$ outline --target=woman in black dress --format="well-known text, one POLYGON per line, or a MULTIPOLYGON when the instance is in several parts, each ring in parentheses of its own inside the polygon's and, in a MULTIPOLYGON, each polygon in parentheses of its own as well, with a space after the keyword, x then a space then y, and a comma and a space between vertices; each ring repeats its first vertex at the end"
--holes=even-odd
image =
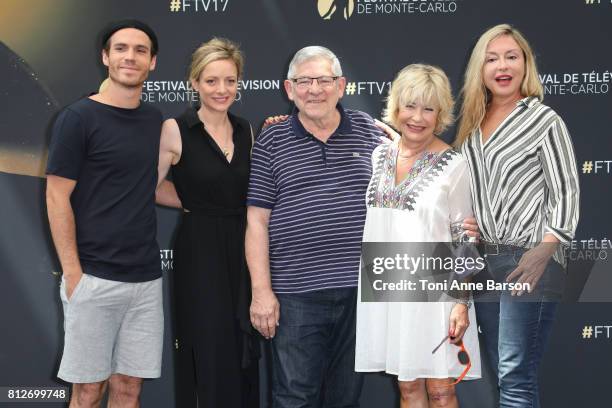
POLYGON ((177 407, 257 407, 259 403, 258 389, 257 344, 249 319, 250 283, 244 255, 244 237, 246 218, 245 203, 248 184, 252 133, 249 122, 228 112, 236 97, 238 81, 242 73, 243 58, 237 46, 228 40, 215 38, 199 46, 192 56, 189 76, 193 89, 199 93, 201 105, 198 109, 191 108, 177 118, 167 120, 162 127, 159 164, 158 203, 184 209, 174 248, 174 294, 176 338, 176 385, 177 407), (171 168, 174 185, 163 180, 171 168))

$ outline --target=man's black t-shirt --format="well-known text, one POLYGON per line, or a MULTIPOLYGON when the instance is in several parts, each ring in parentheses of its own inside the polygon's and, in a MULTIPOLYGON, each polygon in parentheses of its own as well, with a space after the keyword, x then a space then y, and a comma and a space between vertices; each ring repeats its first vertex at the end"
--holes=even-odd
POLYGON ((46 173, 75 180, 77 184, 71 196, 71 200, 76 222, 76 234, 79 256, 84 272, 105 279, 127 282, 141 282, 155 279, 161 276, 159 248, 156 238, 155 192, 162 116, 159 110, 145 103, 134 109, 119 108, 85 98, 69 106, 60 113, 53 127, 46 173))

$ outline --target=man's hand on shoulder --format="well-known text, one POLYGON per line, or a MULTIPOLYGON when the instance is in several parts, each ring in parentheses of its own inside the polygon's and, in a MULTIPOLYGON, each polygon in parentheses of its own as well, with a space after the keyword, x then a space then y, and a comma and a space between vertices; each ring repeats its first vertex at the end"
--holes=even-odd
POLYGON ((287 120, 289 117, 289 115, 277 115, 275 116, 270 116, 266 118, 262 126, 262 130, 274 124, 280 123, 287 120))
POLYGON ((395 131, 395 130, 385 123, 377 119, 374 119, 374 124, 384 133, 386 137, 381 140, 386 143, 387 143, 401 139, 401 135, 395 131))

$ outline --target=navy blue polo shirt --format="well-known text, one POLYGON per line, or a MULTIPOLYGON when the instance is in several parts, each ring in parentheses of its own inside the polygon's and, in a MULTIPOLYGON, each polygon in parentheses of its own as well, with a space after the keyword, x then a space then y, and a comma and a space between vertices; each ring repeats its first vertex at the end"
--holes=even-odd
POLYGON ((374 149, 380 144, 382 133, 368 114, 353 110, 345 110, 338 104, 341 117, 340 125, 324 144, 305 130, 295 111, 288 121, 270 126, 262 131, 253 147, 247 205, 271 209, 269 227, 269 252, 272 286, 275 293, 297 293, 325 289, 357 286, 362 235, 366 212, 365 195, 372 173, 371 156, 374 149))

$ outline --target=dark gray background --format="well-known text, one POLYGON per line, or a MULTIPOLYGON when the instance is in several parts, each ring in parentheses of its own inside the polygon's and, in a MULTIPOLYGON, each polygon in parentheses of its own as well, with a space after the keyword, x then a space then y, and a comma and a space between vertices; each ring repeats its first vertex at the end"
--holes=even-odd
MULTIPOLYGON (((349 19, 321 20, 314 0, 259 1, 251 0, 228 0, 225 12, 201 11, 169 12, 169 0, 95 1, 25 1, 4 1, 0 16, 0 39, 7 47, 0 61, 0 107, 0 149, 18 147, 33 154, 43 168, 48 126, 57 110, 96 89, 104 76, 96 43, 96 34, 110 20, 133 17, 145 20, 156 29, 161 43, 157 69, 149 76, 151 81, 184 81, 190 52, 200 43, 217 34, 239 42, 246 56, 245 79, 281 80, 280 90, 245 91, 231 111, 250 120, 256 129, 267 115, 288 112, 290 107, 281 86, 292 53, 305 45, 322 44, 338 54, 348 81, 390 81, 400 68, 415 61, 440 65, 448 74, 456 92, 459 88, 467 56, 477 37, 488 27, 506 21, 520 28, 534 46, 541 74, 608 72, 612 69, 609 41, 612 37, 612 5, 607 0, 590 5, 584 0, 512 0, 457 0, 455 13, 357 14, 357 9, 349 19), (9 49, 24 60, 24 67, 13 67, 9 49)), ((60 384, 55 377, 62 346, 61 303, 58 294, 58 265, 49 236, 44 203, 44 179, 8 169, 0 173, 0 292, 0 385, 33 386, 60 384)), ((583 326, 612 324, 610 303, 562 304, 540 374, 543 407, 601 406, 609 401, 607 389, 612 356, 610 338, 582 339, 583 326)), ((612 138, 610 132, 611 99, 609 93, 571 95, 546 95, 545 101, 564 118, 573 137, 580 169, 585 160, 612 160, 612 138)), ((609 212, 611 174, 581 174, 581 217, 576 239, 607 239, 612 222, 609 212)), ((173 407, 173 343, 169 289, 172 271, 166 267, 166 330, 163 377, 145 384, 142 401, 144 407, 173 407)), ((373 373, 367 377, 362 396, 363 407, 394 407, 397 399, 393 377, 373 373)), ((485 370, 483 380, 464 382, 457 387, 463 407, 487 408, 494 407, 494 379, 485 370)), ((345 95, 343 104, 380 117, 385 94, 345 95)), ((176 211, 159 208, 158 238, 162 249, 169 249, 178 216, 176 211)), ((184 111, 187 103, 158 103, 167 118, 184 111)), ((598 281, 609 287, 608 268, 602 267, 598 281)), ((587 280, 586 276, 573 278, 580 289, 587 280)), ((444 137, 451 141, 455 132, 452 128, 444 137)), ((266 376, 261 387, 266 401, 266 376)))

